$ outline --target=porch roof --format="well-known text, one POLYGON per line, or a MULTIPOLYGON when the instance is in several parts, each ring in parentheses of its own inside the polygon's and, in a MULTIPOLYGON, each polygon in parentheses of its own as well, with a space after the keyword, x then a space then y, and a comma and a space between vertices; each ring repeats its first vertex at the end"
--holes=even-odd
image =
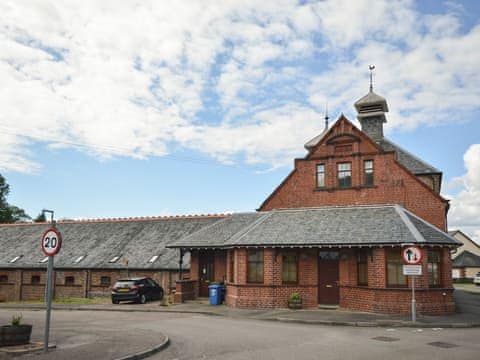
POLYGON ((460 242, 451 236, 430 224, 398 205, 378 205, 371 206, 329 207, 276 210, 267 212, 247 213, 239 213, 220 220, 168 245, 172 248, 222 248, 262 246, 269 247, 342 246, 369 246, 409 244, 426 245, 459 246, 460 242))

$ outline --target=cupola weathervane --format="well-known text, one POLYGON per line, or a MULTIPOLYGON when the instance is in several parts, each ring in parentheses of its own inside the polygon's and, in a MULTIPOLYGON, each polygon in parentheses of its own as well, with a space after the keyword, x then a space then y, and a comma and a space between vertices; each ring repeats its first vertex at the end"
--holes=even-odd
POLYGON ((375 69, 375 65, 369 65, 370 77, 370 92, 374 91, 373 90, 373 70, 375 69))

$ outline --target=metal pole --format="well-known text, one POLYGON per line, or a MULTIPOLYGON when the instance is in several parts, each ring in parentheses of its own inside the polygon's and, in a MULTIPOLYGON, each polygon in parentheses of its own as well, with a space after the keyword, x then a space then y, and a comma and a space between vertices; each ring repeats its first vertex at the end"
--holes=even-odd
POLYGON ((50 256, 48 261, 47 278, 46 302, 46 318, 45 323, 44 346, 44 352, 48 352, 49 336, 50 323, 51 313, 52 291, 52 279, 54 260, 54 256, 50 256))
MULTIPOLYGON (((44 353, 48 352, 49 338, 50 323, 51 313, 52 291, 53 279, 52 279, 54 263, 54 256, 49 256, 48 262, 47 273, 47 284, 45 300, 46 304, 46 318, 45 323, 44 346, 44 353)), ((51 222, 52 228, 55 228, 54 215, 54 211, 44 209, 42 213, 49 212, 51 216, 51 222)))
POLYGON ((411 303, 412 310, 411 308, 412 314, 412 322, 416 322, 416 308, 415 291, 415 276, 413 275, 411 276, 412 280, 412 305, 411 303))

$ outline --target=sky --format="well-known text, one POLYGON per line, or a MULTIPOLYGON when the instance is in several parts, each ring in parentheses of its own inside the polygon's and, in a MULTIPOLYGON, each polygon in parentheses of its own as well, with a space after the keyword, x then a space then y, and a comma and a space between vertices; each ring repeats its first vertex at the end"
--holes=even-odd
POLYGON ((0 6, 0 172, 11 186, 10 203, 25 209, 34 218, 43 208, 54 209, 57 218, 87 218, 219 213, 255 210, 293 168, 293 158, 305 156, 304 143, 322 131, 326 106, 333 122, 342 113, 357 124, 353 103, 368 92, 368 64, 374 64, 374 90, 387 99, 390 109, 385 126, 386 137, 443 171, 442 195, 450 200, 449 229, 460 229, 480 243, 480 1, 389 1, 385 0, 286 1, 36 1, 2 0, 0 6))

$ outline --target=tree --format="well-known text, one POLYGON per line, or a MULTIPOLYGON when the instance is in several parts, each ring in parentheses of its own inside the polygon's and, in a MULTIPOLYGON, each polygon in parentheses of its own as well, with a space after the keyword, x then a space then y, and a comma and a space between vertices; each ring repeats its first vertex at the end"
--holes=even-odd
POLYGON ((0 173, 0 223, 9 223, 20 222, 30 220, 30 217, 26 214, 24 210, 8 203, 6 199, 10 191, 9 186, 4 177, 0 173))
POLYGON ((37 217, 32 221, 37 222, 47 222, 46 217, 44 212, 42 212, 37 215, 37 217))

